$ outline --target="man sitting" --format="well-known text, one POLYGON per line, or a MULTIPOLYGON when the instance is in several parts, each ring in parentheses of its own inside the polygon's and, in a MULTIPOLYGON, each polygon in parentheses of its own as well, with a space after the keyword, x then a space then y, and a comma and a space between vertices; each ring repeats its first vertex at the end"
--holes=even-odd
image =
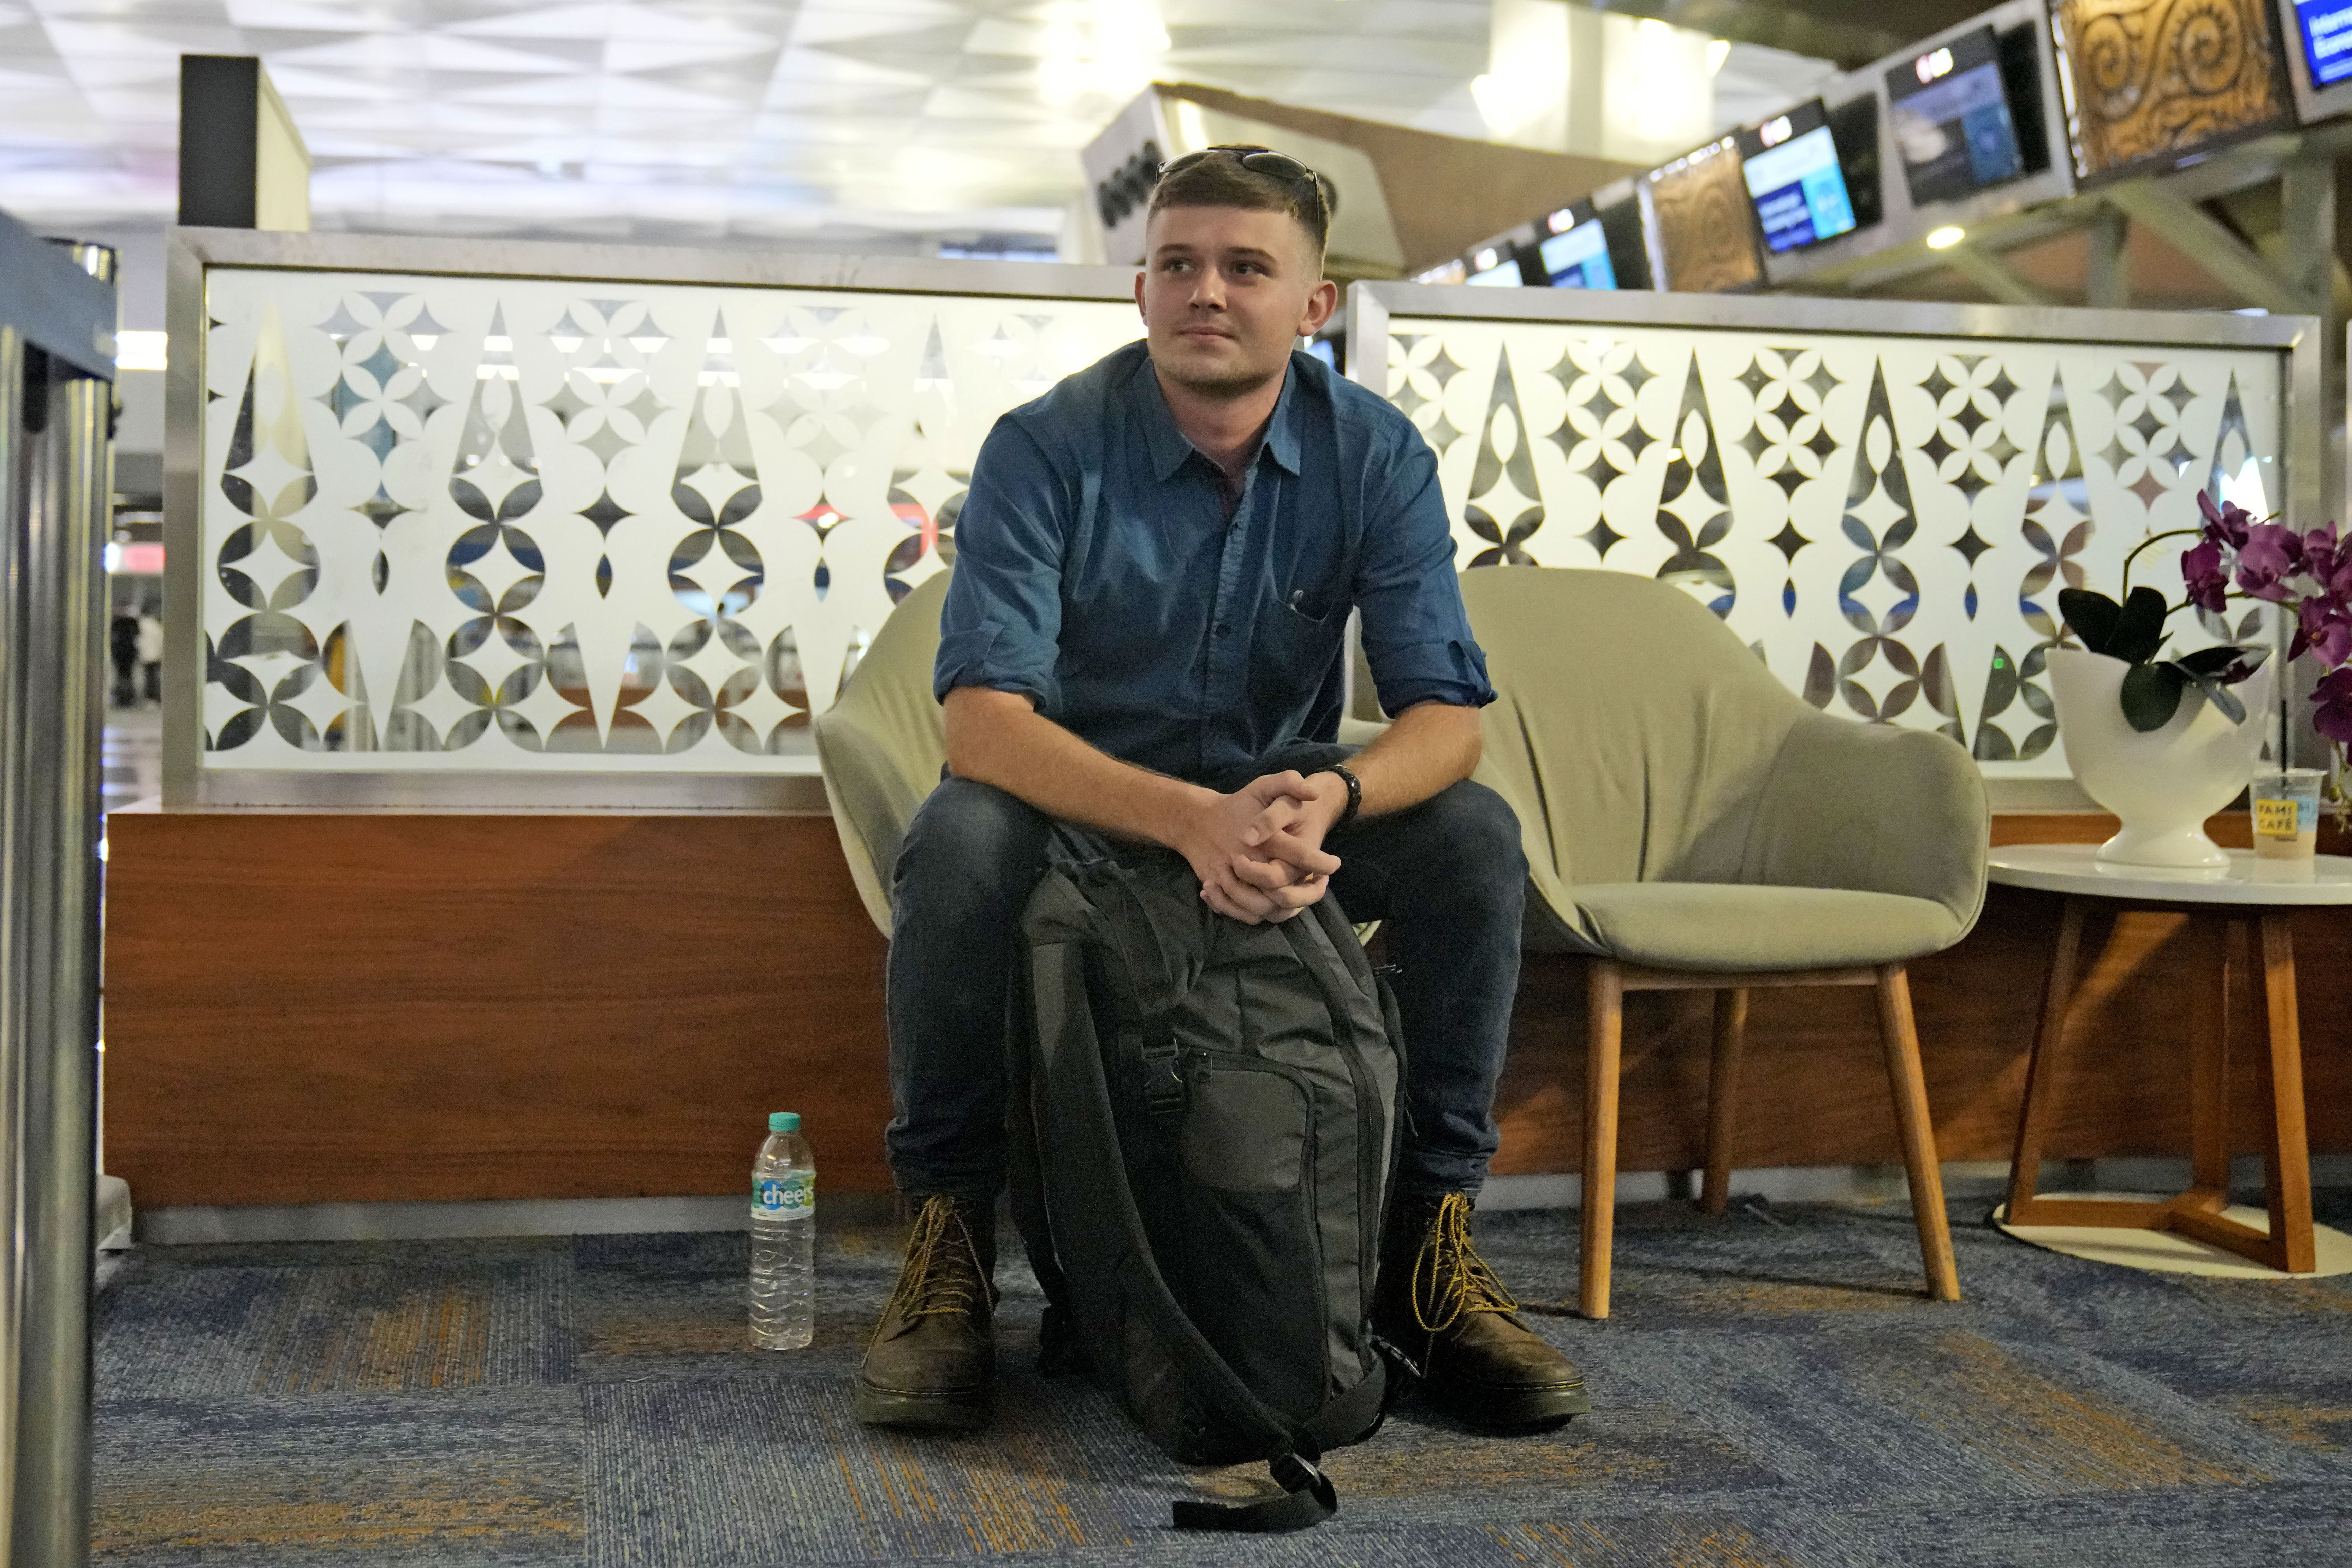
POLYGON ((993 1205, 1005 1174, 1004 1023, 1021 920, 1056 817, 1181 853, 1213 910, 1244 923, 1286 920, 1334 889, 1351 920, 1384 920, 1407 1047, 1406 1123, 1376 1293, 1375 1327, 1425 1366, 1425 1394, 1465 1420, 1502 1429, 1551 1426, 1589 1408, 1579 1372, 1516 1315, 1514 1300, 1471 1246, 1467 1215, 1498 1138, 1491 1110, 1517 978, 1526 867, 1511 808, 1468 776, 1480 754, 1479 707, 1494 700, 1451 566, 1454 546, 1430 448, 1402 414, 1293 348, 1336 308, 1337 287, 1321 277, 1329 205, 1318 175, 1265 149, 1215 148, 1168 164, 1151 197, 1137 299, 1148 333, 1000 420, 981 451, 960 523, 934 681, 944 706, 949 773, 911 821, 896 867, 887 987, 896 1115, 887 1134, 894 1176, 919 1213, 899 1281, 865 1353, 855 1402, 863 1421, 959 1429, 985 1420, 992 1368, 993 1205), (1360 753, 1337 744, 1346 626, 1352 608, 1390 729, 1360 753))

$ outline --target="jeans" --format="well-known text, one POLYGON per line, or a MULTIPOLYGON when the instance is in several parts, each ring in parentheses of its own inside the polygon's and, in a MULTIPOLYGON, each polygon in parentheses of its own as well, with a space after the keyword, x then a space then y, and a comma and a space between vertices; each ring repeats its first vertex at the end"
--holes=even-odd
MULTIPOLYGON (((994 786, 949 776, 928 797, 910 824, 893 871, 893 926, 886 983, 895 1115, 887 1133, 887 1152, 898 1187, 909 1195, 948 1194, 991 1205, 1003 1183, 1005 1167, 1005 1017, 1019 949, 1018 921, 1045 867, 1050 818, 994 786)), ((1517 981, 1527 868, 1515 813, 1495 792, 1465 779, 1412 808, 1348 825, 1326 844, 1344 863, 1330 889, 1350 921, 1382 920, 1409 1059, 1397 1190, 1414 1197, 1479 1190, 1498 1136, 1492 1111, 1517 981)), ((1350 754, 1346 746, 1298 744, 1269 753, 1244 777, 1213 782, 1226 790, 1286 767, 1307 771, 1350 754)))

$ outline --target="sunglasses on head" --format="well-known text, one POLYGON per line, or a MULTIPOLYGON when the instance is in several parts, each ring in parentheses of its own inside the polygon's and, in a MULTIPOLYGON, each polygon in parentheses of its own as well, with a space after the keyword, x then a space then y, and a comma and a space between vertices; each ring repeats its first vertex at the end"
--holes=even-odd
POLYGON ((1158 173, 1162 176, 1190 167, 1210 157, 1221 155, 1230 157, 1245 169, 1304 185, 1311 189, 1328 215, 1333 205, 1333 194, 1326 177, 1286 154, 1253 144, 1223 144, 1194 152, 1160 164, 1158 173))

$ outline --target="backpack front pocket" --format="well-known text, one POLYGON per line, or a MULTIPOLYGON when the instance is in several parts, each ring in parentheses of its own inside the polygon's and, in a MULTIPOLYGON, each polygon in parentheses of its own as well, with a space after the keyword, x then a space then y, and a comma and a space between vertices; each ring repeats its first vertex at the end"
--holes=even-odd
POLYGON ((1329 1396, 1326 1386, 1321 1245, 1316 1225, 1313 1097, 1305 1075, 1287 1066, 1234 1053, 1193 1051, 1186 1056, 1187 1109, 1177 1140, 1183 1194, 1184 1260, 1174 1284, 1195 1324, 1237 1373, 1276 1410, 1304 1418, 1329 1396))

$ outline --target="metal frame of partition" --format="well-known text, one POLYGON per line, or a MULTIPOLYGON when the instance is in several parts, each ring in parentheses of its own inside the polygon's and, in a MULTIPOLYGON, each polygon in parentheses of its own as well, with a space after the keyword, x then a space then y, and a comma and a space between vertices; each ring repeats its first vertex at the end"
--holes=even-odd
POLYGON ((99 246, 50 246, 0 215, 0 1532, 9 1563, 70 1564, 89 1560, 90 1308, 92 1277, 100 942, 100 745, 105 624, 101 554, 110 510, 115 254, 99 246))
POLYGON ((261 802, 300 809, 478 810, 498 811, 591 809, 825 811, 822 780, 812 773, 697 774, 648 771, 547 771, 526 773, 342 772, 313 773, 205 768, 201 438, 206 388, 205 277, 215 269, 250 268, 645 284, 683 284, 1064 300, 1117 301, 1132 298, 1133 268, 1045 263, 763 254, 629 246, 181 228, 172 231, 167 251, 167 323, 173 348, 167 371, 164 488, 166 539, 163 783, 167 810, 261 802))
MULTIPOLYGON (((2271 349, 2287 359, 2282 381, 2285 521, 2301 530, 2316 526, 2327 514, 2323 472, 2326 409, 2322 391, 2322 322, 2316 317, 1908 302, 1788 296, 1748 296, 1529 289, 1475 289, 1385 281, 1354 283, 1348 293, 1348 375, 1384 397, 1390 319, 1396 316, 1610 327, 1772 331, 1875 337, 1984 338, 2077 343, 2271 349)), ((2033 780, 1998 780, 1995 805, 2013 809, 2082 803, 2068 791, 2062 801, 2033 780)), ((2291 758, 2318 755, 2306 721, 2282 690, 2280 701, 2291 758)))

